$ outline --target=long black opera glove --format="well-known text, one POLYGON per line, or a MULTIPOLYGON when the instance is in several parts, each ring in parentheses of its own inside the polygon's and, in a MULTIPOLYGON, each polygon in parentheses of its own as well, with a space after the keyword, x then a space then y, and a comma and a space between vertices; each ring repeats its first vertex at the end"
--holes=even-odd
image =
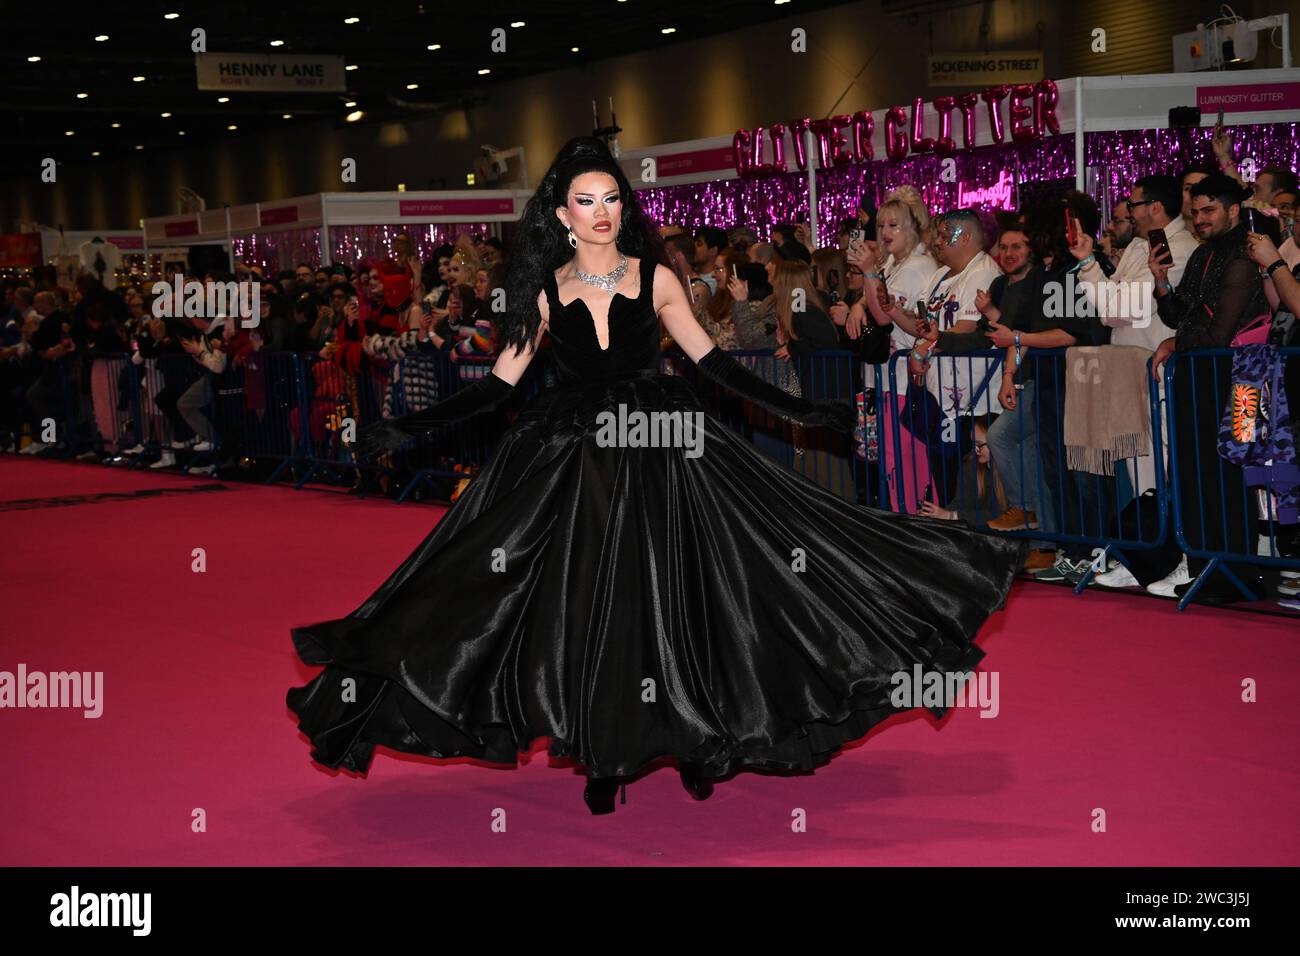
POLYGON ((779 416, 810 426, 826 426, 842 432, 852 432, 856 425, 857 416, 852 407, 842 402, 812 402, 789 394, 758 376, 721 349, 716 346, 696 364, 700 372, 732 391, 779 416))
POLYGON ((510 395, 514 387, 490 371, 486 375, 441 401, 421 411, 394 419, 383 420, 368 426, 360 431, 351 448, 356 459, 369 459, 400 447, 413 439, 425 439, 435 432, 439 426, 448 425, 497 406, 510 395))

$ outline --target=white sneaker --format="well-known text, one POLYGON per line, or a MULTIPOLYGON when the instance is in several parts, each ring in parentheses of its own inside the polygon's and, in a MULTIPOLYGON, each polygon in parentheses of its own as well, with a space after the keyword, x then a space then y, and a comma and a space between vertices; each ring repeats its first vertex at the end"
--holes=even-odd
POLYGON ((1177 568, 1164 578, 1146 586, 1146 590, 1155 595, 1173 598, 1178 596, 1174 590, 1177 586, 1190 583, 1191 579, 1188 569, 1187 556, 1183 555, 1177 568))
POLYGON ((1093 580, 1099 585, 1110 588, 1122 588, 1135 586, 1140 583, 1125 566, 1117 564, 1116 567, 1101 574, 1096 575, 1093 580))
POLYGON ((209 476, 213 475, 216 470, 216 465, 208 465, 206 466, 192 468, 188 470, 188 474, 201 474, 209 476))
POLYGON ((171 441, 171 448, 175 450, 183 450, 191 447, 197 442, 197 438, 192 438, 187 440, 175 440, 171 441))
POLYGON ((192 450, 195 452, 204 452, 211 451, 213 447, 212 442, 204 440, 194 444, 192 450))
POLYGON ((21 450, 19 454, 27 454, 32 455, 37 454, 52 446, 50 444, 37 441, 33 441, 21 450))
POLYGON ((120 454, 127 455, 137 455, 142 454, 145 450, 145 446, 142 444, 138 444, 131 448, 123 450, 120 454))
POLYGON ((1280 594, 1290 597, 1295 597, 1300 596, 1300 582, 1293 579, 1285 579, 1277 585, 1277 589, 1280 594))
POLYGON ((152 469, 160 469, 170 467, 174 467, 176 463, 175 455, 169 451, 164 451, 158 461, 153 463, 149 467, 152 469))

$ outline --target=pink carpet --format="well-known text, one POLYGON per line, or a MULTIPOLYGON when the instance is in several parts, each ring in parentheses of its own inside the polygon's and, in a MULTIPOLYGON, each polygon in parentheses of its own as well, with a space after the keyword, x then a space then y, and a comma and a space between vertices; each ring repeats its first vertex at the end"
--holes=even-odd
POLYGON ((0 865, 598 864, 1137 865, 1297 865, 1300 835, 1295 813, 1300 745, 1300 643, 1294 621, 1202 608, 1179 615, 1171 604, 1130 596, 1020 584, 980 638, 999 680, 1000 712, 994 720, 958 707, 939 725, 926 715, 900 715, 808 777, 745 773, 719 785, 711 801, 694 803, 667 767, 634 784, 614 815, 592 818, 580 800, 582 778, 569 766, 550 766, 543 741, 517 771, 379 752, 366 780, 317 769, 283 701, 285 690, 310 676, 293 655, 289 627, 351 612, 396 567, 441 515, 434 508, 230 483, 223 491, 198 492, 209 480, 7 457, 0 461, 5 609, 0 671, 104 671, 104 715, 96 720, 68 710, 0 709, 0 865), (180 493, 28 508, 14 500, 170 488, 180 493), (194 548, 206 549, 206 574, 191 571, 194 548), (1257 683, 1258 703, 1241 702, 1245 679, 1257 683), (190 830, 196 807, 206 814, 206 833, 190 830), (806 811, 807 833, 791 832, 796 810, 806 811), (1106 832, 1092 832, 1096 808, 1105 811, 1106 832), (496 809, 505 811, 506 833, 492 831, 496 809))

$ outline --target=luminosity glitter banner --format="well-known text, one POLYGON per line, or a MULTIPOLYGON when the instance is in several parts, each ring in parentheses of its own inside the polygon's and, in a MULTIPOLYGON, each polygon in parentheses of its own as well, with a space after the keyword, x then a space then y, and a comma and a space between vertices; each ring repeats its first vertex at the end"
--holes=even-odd
MULTIPOLYGON (((983 147, 949 157, 926 155, 913 157, 896 164, 884 160, 818 171, 818 211, 825 244, 827 226, 855 214, 860 195, 867 191, 878 205, 889 191, 907 183, 916 187, 933 213, 957 207, 959 192, 991 188, 1010 170, 1015 192, 1033 194, 1035 184, 1074 178, 1074 135, 1065 134, 1032 144, 1006 144, 983 147), (955 182, 943 182, 944 161, 954 160, 955 182)), ((745 223, 766 239, 773 223, 801 219, 807 212, 806 174, 791 173, 757 180, 732 180, 646 189, 636 195, 654 222, 681 224, 691 229, 705 224, 729 228, 745 223)), ((1130 190, 1135 180, 1154 171, 1176 174, 1190 162, 1213 162, 1210 126, 1191 130, 1158 129, 1089 133, 1085 142, 1085 164, 1099 167, 1112 203, 1130 190)), ((1264 124, 1233 127, 1234 155, 1249 179, 1254 171, 1273 165, 1300 169, 1300 124, 1264 124)), ((1009 204, 1018 206, 1018 195, 1009 204)))

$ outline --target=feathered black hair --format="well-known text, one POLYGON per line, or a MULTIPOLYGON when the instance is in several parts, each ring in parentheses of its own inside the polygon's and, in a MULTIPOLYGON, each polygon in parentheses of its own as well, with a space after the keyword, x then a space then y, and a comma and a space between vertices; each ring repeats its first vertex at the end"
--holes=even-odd
POLYGON ((623 209, 616 240, 616 248, 626 255, 642 260, 643 265, 667 264, 662 239, 639 205, 626 176, 601 139, 585 136, 572 138, 560 150, 524 210, 515 239, 510 248, 509 267, 505 285, 507 309, 499 328, 503 347, 513 345, 519 352, 535 339, 541 320, 537 299, 546 277, 572 258, 575 252, 567 241, 567 232, 554 210, 566 205, 569 186, 578 175, 593 171, 607 173, 617 184, 623 209))

